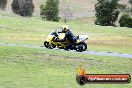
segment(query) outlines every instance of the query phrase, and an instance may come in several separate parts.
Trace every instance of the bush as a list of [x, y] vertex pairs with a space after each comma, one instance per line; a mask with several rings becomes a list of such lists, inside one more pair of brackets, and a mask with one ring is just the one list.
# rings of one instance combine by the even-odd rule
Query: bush
[[59, 5], [58, 7], [59, 3], [59, 0], [47, 0], [46, 5], [41, 5], [40, 8], [40, 15], [41, 15], [43, 20], [54, 21], [58, 22], [59, 20], [59, 16], [58, 18], [59, 12]]
[[7, 2], [7, 0], [0, 0], [0, 8], [1, 10], [5, 10]]
[[34, 6], [32, 0], [13, 0], [12, 7], [12, 9], [14, 13], [19, 15], [22, 16], [26, 17], [29, 16], [27, 17], [32, 16], [32, 14], [34, 11]]
[[123, 27], [128, 27], [132, 28], [132, 17], [131, 17], [127, 14], [123, 14], [120, 19], [119, 22], [120, 26]]

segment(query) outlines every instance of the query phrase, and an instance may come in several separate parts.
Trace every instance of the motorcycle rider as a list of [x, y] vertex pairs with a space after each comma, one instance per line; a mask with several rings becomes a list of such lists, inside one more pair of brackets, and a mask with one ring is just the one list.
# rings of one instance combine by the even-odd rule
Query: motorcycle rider
[[[56, 39], [54, 39], [54, 42], [63, 42], [67, 40], [69, 40], [71, 42], [68, 45], [66, 45], [65, 50], [68, 50], [71, 49], [72, 46], [74, 43], [76, 43], [77, 40], [76, 38], [71, 31], [68, 26], [64, 25], [62, 26], [62, 32], [61, 33], [65, 33], [65, 37], [63, 39], [59, 40], [57, 38]], [[60, 33], [60, 32], [59, 33]]]

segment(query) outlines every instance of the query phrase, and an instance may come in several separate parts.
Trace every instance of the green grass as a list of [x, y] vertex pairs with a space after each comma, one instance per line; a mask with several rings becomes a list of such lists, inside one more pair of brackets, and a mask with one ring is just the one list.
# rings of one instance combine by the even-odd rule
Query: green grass
[[[104, 84], [100, 85], [94, 84], [90, 84], [82, 86], [79, 86], [76, 82], [75, 78], [77, 73], [77, 68], [80, 64], [81, 65], [85, 68], [87, 73], [100, 74], [121, 73], [119, 74], [126, 73], [132, 74], [132, 59], [123, 58], [117, 57], [111, 57], [91, 55], [79, 54], [75, 53], [77, 52], [72, 52], [60, 51], [54, 50], [29, 48], [8, 46], [0, 46], [0, 88], [60, 88], [89, 88], [93, 87], [98, 88], [131, 88], [132, 84]], [[57, 29], [63, 25], [65, 24], [62, 21], [58, 23], [59, 22], [52, 22], [44, 21], [37, 17], [27, 18], [23, 18], [18, 16], [10, 15], [10, 14], [6, 16], [2, 15], [1, 14], [0, 25], [0, 43], [12, 43], [19, 44], [38, 45], [42, 45], [47, 36], [52, 30]], [[73, 20], [69, 21], [68, 25], [70, 26], [75, 34], [85, 34], [89, 35], [88, 46], [88, 50], [97, 51], [115, 52], [122, 53], [131, 53], [132, 55], [132, 31], [130, 28], [110, 27], [104, 27], [87, 24], [82, 22], [81, 19], [76, 19], [78, 20]]]
[[[1, 15], [0, 24], [0, 42], [10, 43], [23, 44], [38, 45], [42, 45], [48, 34], [53, 30], [61, 28], [62, 24], [63, 25], [65, 24], [61, 21], [62, 22], [50, 22], [41, 20], [39, 17], [25, 18], [24, 18], [17, 16], [5, 16]], [[89, 46], [88, 50], [99, 51], [113, 52], [122, 53], [127, 53], [132, 54], [132, 29], [130, 28], [112, 27], [106, 27], [96, 26], [92, 24], [86, 24], [86, 22], [82, 22], [81, 18], [76, 20], [72, 20], [67, 23], [67, 25], [69, 25], [74, 33], [74, 34], [78, 35], [79, 34], [84, 34], [89, 35], [88, 46]]]
[[[126, 73], [132, 75], [132, 59], [118, 57], [102, 56], [91, 55], [81, 54], [74, 52], [61, 51], [45, 49], [25, 48], [27, 47], [1, 46], [0, 44], [0, 88], [94, 88], [132, 88], [132, 83], [128, 84], [89, 84], [82, 86], [78, 85], [76, 82], [77, 66], [81, 65], [85, 68], [87, 73], [92, 74], [90, 73], [97, 74], [116, 74], [120, 73], [121, 74]], [[38, 45], [42, 45], [47, 36], [51, 31], [55, 29], [59, 29], [65, 23], [61, 22], [50, 22], [41, 20], [39, 17], [25, 18], [12, 14], [3, 12], [0, 15], [0, 43], [12, 43], [17, 44]], [[79, 19], [68, 21], [67, 25], [71, 27], [73, 32], [77, 35], [80, 34], [84, 34], [89, 35], [89, 40], [87, 41], [88, 45], [88, 50], [95, 51], [113, 52], [122, 53], [127, 53], [132, 54], [132, 29], [130, 28], [110, 27], [106, 27], [96, 26], [88, 22], [87, 19], [94, 19], [94, 17], [89, 18]], [[77, 10], [81, 10], [83, 8], [78, 7]]]
[[117, 73], [127, 73], [132, 74], [132, 68], [131, 70], [132, 64], [132, 59], [123, 58], [115, 57], [111, 57], [99, 56], [89, 55], [77, 54], [74, 52], [61, 51], [44, 49], [37, 49], [20, 47], [2, 46], [0, 46], [0, 87], [3, 88], [60, 88], [88, 88], [94, 87], [97, 88], [131, 88], [132, 84], [99, 84], [88, 84], [83, 86], [79, 86], [76, 82], [77, 66], [81, 65], [85, 68], [87, 73], [92, 73], [96, 74], [98, 73], [102, 74]]

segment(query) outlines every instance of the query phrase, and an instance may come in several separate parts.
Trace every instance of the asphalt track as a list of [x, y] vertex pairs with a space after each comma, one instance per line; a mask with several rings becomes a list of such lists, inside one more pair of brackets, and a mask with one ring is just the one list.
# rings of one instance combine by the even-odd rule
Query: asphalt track
[[[132, 54], [123, 54], [119, 53], [105, 52], [101, 52], [91, 51], [77, 52], [73, 50], [72, 50], [68, 52], [72, 52], [84, 54], [88, 54], [102, 56], [110, 56], [119, 57], [128, 58], [132, 58]], [[34, 48], [45, 49], [45, 47], [32, 45], [26, 45], [12, 44], [4, 43], [0, 43], [0, 46], [20, 46], [30, 48]], [[55, 50], [59, 50], [61, 49], [53, 49]], [[61, 51], [62, 51], [63, 50], [61, 50]]]

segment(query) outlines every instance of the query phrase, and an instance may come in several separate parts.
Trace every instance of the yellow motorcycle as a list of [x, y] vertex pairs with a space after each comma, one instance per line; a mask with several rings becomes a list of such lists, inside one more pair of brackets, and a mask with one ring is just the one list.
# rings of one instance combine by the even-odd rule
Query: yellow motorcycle
[[[54, 48], [65, 49], [65, 48], [69, 43], [70, 45], [70, 41], [68, 40], [67, 40], [63, 42], [54, 42], [53, 40], [56, 38], [60, 40], [64, 38], [65, 34], [66, 33], [61, 33], [56, 30], [54, 31], [52, 31], [48, 36], [44, 43], [44, 45], [46, 48], [53, 49]], [[77, 36], [76, 37], [77, 41], [74, 45], [73, 43], [72, 46], [68, 49], [73, 50], [75, 50], [79, 52], [85, 51], [87, 49], [87, 45], [86, 41], [88, 38], [88, 36], [86, 35], [79, 35]]]

